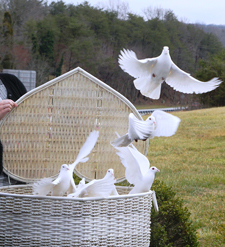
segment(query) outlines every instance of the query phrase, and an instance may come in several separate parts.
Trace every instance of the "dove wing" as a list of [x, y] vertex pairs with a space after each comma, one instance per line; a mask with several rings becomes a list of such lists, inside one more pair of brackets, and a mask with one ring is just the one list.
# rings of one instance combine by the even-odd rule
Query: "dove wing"
[[104, 179], [94, 180], [94, 182], [86, 187], [86, 192], [88, 197], [108, 197], [111, 193], [113, 190], [115, 186], [114, 184], [116, 181], [113, 177], [111, 178]]
[[53, 190], [52, 178], [44, 178], [39, 181], [35, 182], [32, 186], [33, 192], [34, 195], [38, 195], [45, 196], [51, 191]]
[[122, 50], [118, 60], [119, 64], [121, 68], [122, 69], [130, 75], [134, 77], [134, 78], [143, 77], [149, 76], [149, 72], [150, 74], [151, 72], [152, 67], [156, 64], [157, 60], [157, 58], [148, 58], [140, 60], [137, 59], [136, 55], [133, 51], [124, 49], [125, 50]]
[[69, 186], [68, 194], [73, 193], [75, 193], [77, 189], [74, 181], [73, 177], [71, 177], [70, 188]]
[[62, 177], [60, 176], [58, 176], [57, 179], [55, 179], [52, 183], [53, 185], [57, 185], [58, 184], [62, 181]]
[[125, 175], [126, 178], [129, 183], [132, 184], [136, 185], [137, 184], [143, 179], [143, 175], [145, 172], [145, 171], [149, 169], [150, 164], [147, 158], [143, 155], [136, 149], [134, 149], [130, 147], [117, 147], [116, 149], [118, 150], [117, 154], [120, 158], [121, 162], [124, 166], [126, 168]]
[[114, 182], [115, 182], [114, 178], [108, 178], [110, 179], [105, 179], [93, 180], [87, 184], [84, 185], [74, 193], [69, 195], [69, 197], [75, 197], [73, 198], [80, 197], [106, 197], [110, 195], [114, 188], [115, 187]]
[[176, 90], [181, 92], [190, 94], [195, 93], [197, 94], [211, 91], [218, 87], [222, 81], [217, 78], [214, 78], [209, 81], [205, 82], [200, 81], [196, 79], [189, 74], [182, 70], [177, 66], [173, 63], [172, 62], [172, 66], [169, 75], [166, 79], [166, 83]]
[[180, 122], [180, 118], [177, 117], [163, 111], [159, 110], [155, 110], [152, 114], [153, 117], [154, 115], [156, 122], [156, 128], [153, 132], [152, 134], [152, 138], [156, 136], [158, 137], [163, 136], [167, 137], [170, 136], [174, 135], [176, 132]]
[[147, 173], [150, 167], [150, 163], [147, 157], [138, 151], [135, 147], [136, 146], [131, 145], [134, 147], [129, 147], [130, 151], [135, 159], [136, 159], [139, 164], [140, 169], [143, 176]]
[[94, 131], [91, 132], [86, 141], [81, 148], [76, 159], [74, 163], [69, 165], [71, 171], [73, 172], [73, 171], [75, 167], [79, 162], [83, 162], [83, 163], [87, 161], [88, 159], [87, 154], [88, 156], [94, 147], [96, 143], [99, 136], [99, 131], [94, 130]]
[[133, 113], [130, 113], [129, 116], [129, 121], [128, 136], [132, 141], [136, 139], [143, 140], [147, 139], [150, 137], [151, 133], [154, 129], [153, 122], [151, 121], [145, 121], [137, 119]]

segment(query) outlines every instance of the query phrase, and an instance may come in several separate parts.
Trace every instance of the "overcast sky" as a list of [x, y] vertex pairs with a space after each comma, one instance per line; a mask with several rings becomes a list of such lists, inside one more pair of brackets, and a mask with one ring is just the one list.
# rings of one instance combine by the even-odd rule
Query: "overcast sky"
[[[185, 1], [177, 0], [88, 0], [89, 4], [92, 6], [102, 6], [101, 4], [107, 5], [111, 2], [118, 3], [128, 3], [130, 12], [135, 13], [133, 14], [143, 15], [143, 10], [149, 7], [155, 8], [156, 7], [162, 8], [166, 10], [172, 10], [175, 15], [179, 21], [183, 21], [187, 23], [213, 24], [220, 25], [225, 25], [225, 0], [189, 0]], [[64, 3], [71, 3], [75, 5], [79, 4], [84, 2], [84, 0], [63, 0]], [[52, 0], [48, 0], [49, 4]], [[56, 2], [58, 0], [54, 0]]]

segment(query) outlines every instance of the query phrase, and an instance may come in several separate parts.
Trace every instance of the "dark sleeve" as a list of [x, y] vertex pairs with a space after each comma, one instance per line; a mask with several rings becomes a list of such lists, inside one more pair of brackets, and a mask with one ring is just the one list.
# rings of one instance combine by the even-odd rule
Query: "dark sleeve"
[[0, 175], [2, 173], [3, 169], [3, 146], [0, 140]]
[[6, 73], [0, 73], [0, 79], [6, 88], [7, 92], [7, 98], [12, 100], [15, 101], [18, 99], [27, 92], [27, 91], [25, 87], [21, 81], [14, 75]]

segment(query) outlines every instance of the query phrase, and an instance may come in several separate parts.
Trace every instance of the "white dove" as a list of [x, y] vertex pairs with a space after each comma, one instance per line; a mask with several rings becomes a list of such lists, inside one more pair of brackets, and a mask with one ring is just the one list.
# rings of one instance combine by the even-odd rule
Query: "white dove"
[[117, 152], [117, 154], [120, 158], [121, 162], [124, 166], [126, 168], [125, 172], [125, 176], [127, 180], [129, 183], [134, 185], [133, 189], [128, 193], [131, 194], [135, 194], [140, 193], [147, 192], [150, 190], [155, 178], [155, 174], [156, 172], [160, 172], [160, 170], [155, 167], [154, 166], [150, 167], [150, 163], [146, 156], [145, 156], [141, 153], [132, 145], [132, 147], [128, 146], [129, 147], [119, 147], [115, 148], [120, 152]]
[[166, 137], [174, 135], [177, 130], [178, 126], [179, 126], [180, 120], [178, 117], [172, 115], [161, 110], [155, 110], [145, 121], [137, 119], [133, 113], [129, 113], [129, 122], [128, 133], [118, 138], [111, 142], [111, 143], [114, 147], [118, 147], [127, 146], [134, 141], [141, 140], [145, 141], [150, 138], [151, 139], [155, 137], [165, 136]]
[[34, 183], [33, 186], [33, 194], [37, 195], [46, 196], [50, 191], [52, 196], [62, 196], [66, 193], [71, 193], [76, 191], [76, 188], [73, 177], [73, 172], [76, 165], [81, 162], [83, 163], [87, 161], [89, 158], [85, 156], [90, 154], [96, 143], [99, 136], [99, 131], [95, 131], [91, 132], [83, 146], [82, 146], [74, 163], [69, 165], [65, 164], [62, 165], [58, 177], [53, 181], [52, 182], [52, 178], [44, 178], [39, 181]]
[[114, 170], [109, 168], [104, 178], [100, 179], [95, 179], [88, 183], [83, 185], [79, 188], [78, 187], [75, 193], [72, 193], [67, 196], [71, 198], [84, 197], [107, 197], [111, 195], [115, 189], [115, 185], [114, 184], [116, 181], [114, 175]]
[[149, 58], [138, 60], [135, 53], [133, 51], [124, 49], [119, 56], [118, 62], [121, 68], [130, 75], [135, 78], [134, 83], [135, 87], [140, 90], [141, 94], [150, 98], [155, 99], [159, 99], [161, 91], [161, 84], [165, 81], [169, 85], [175, 90], [181, 92], [189, 94], [194, 93], [198, 94], [208, 92], [213, 90], [219, 86], [222, 81], [217, 78], [214, 78], [207, 82], [203, 82], [198, 80], [194, 78], [189, 74], [179, 68], [171, 59], [169, 52], [169, 47], [165, 46], [162, 51], [161, 55], [157, 57]]
[[85, 178], [82, 178], [82, 179], [79, 183], [77, 187], [77, 189], [78, 189], [82, 188], [85, 184]]

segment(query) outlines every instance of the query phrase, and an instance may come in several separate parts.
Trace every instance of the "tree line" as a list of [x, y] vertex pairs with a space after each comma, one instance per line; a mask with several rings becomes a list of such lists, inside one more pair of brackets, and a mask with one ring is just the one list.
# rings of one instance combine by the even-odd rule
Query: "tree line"
[[[42, 0], [3, 0], [0, 4], [0, 15], [1, 21], [0, 30], [1, 34], [0, 43], [0, 69], [29, 69], [37, 71], [37, 85], [41, 85], [50, 79], [58, 76], [78, 66], [84, 69], [118, 91], [134, 103], [153, 103], [153, 101], [143, 96], [134, 87], [132, 78], [120, 69], [118, 62], [119, 53], [123, 48], [130, 49], [136, 52], [138, 58], [155, 57], [161, 53], [163, 46], [169, 46], [172, 59], [180, 68], [203, 80], [208, 80], [215, 76], [225, 80], [224, 47], [214, 34], [205, 32], [197, 25], [180, 22], [171, 10], [155, 9], [148, 8], [145, 12], [145, 18], [126, 11], [124, 5], [116, 9], [93, 7], [87, 2], [78, 5], [66, 4], [62, 1], [48, 3]], [[160, 102], [167, 102], [171, 104], [186, 104], [192, 102], [194, 95], [185, 95], [175, 91], [167, 85], [163, 84]], [[207, 105], [225, 105], [225, 102], [221, 98], [225, 89], [224, 82], [217, 91], [202, 95], [196, 99]]]

